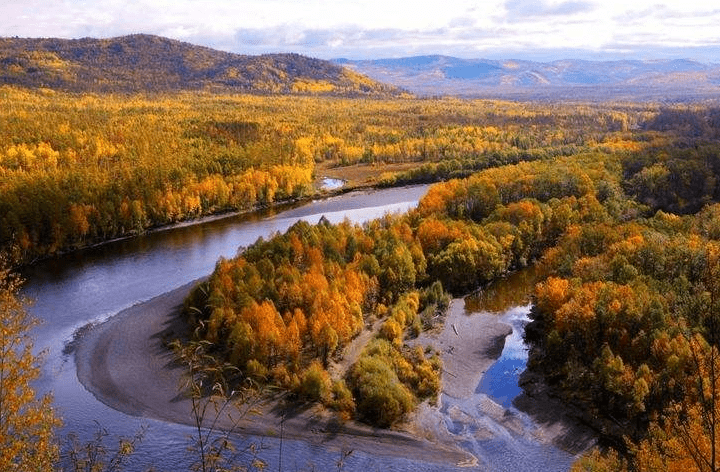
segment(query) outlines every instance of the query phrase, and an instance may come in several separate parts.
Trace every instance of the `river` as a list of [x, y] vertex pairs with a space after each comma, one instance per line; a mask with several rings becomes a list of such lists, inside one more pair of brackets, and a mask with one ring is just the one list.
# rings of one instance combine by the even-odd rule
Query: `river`
[[[59, 435], [74, 433], [86, 441], [101, 427], [110, 433], [110, 447], [118, 436], [132, 436], [142, 427], [148, 427], [145, 436], [127, 466], [128, 471], [153, 469], [171, 471], [187, 470], [190, 458], [187, 449], [192, 429], [184, 426], [125, 415], [106, 406], [85, 390], [78, 380], [73, 355], [67, 348], [78, 330], [89, 323], [100, 322], [125, 309], [209, 274], [219, 257], [233, 257], [241, 247], [285, 229], [301, 219], [315, 223], [323, 216], [332, 222], [339, 222], [346, 218], [354, 222], [368, 221], [389, 212], [402, 212], [414, 207], [428, 186], [414, 186], [402, 188], [355, 192], [262, 213], [216, 218], [194, 225], [180, 225], [131, 239], [118, 241], [42, 261], [24, 269], [22, 275], [27, 280], [22, 293], [35, 301], [28, 311], [43, 323], [33, 331], [37, 351], [44, 350], [45, 360], [41, 377], [37, 385], [39, 392], [53, 392], [55, 405], [64, 423]], [[337, 470], [339, 451], [327, 450], [298, 441], [284, 441], [283, 446], [283, 470]], [[343, 470], [393, 470], [424, 471], [457, 470], [455, 467], [415, 462], [409, 459], [379, 457], [355, 451], [345, 460]], [[262, 445], [259, 454], [271, 470], [278, 470], [278, 440], [271, 438], [247, 438]], [[567, 470], [571, 459], [570, 455], [558, 451], [549, 470]]]

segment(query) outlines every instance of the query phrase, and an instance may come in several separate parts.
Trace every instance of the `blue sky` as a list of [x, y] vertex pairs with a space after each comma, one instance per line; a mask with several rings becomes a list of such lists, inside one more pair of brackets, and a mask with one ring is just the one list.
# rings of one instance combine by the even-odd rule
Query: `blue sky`
[[469, 58], [507, 58], [541, 60], [572, 58], [595, 59], [648, 59], [687, 58], [720, 64], [720, 1], [654, 0], [597, 1], [593, 0], [457, 0], [397, 2], [386, 0], [214, 0], [1, 0], [0, 5], [0, 36], [81, 38], [86, 37], [112, 37], [135, 33], [155, 34], [237, 53], [256, 54], [274, 52], [296, 52], [325, 59], [341, 57], [356, 59], [394, 57], [427, 54], [443, 54]]

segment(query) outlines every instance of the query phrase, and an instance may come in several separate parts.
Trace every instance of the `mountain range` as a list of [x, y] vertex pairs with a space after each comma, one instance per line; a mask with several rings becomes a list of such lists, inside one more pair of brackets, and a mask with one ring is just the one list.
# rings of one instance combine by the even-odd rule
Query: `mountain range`
[[109, 39], [42, 39], [0, 38], [0, 83], [35, 88], [42, 87], [73, 92], [165, 92], [185, 90], [200, 90], [245, 93], [292, 93], [382, 97], [398, 95], [401, 91], [394, 87], [379, 83], [333, 63], [296, 54], [274, 54], [251, 56], [230, 53], [156, 36], [139, 34]]
[[466, 59], [437, 55], [368, 60], [338, 59], [327, 61], [290, 53], [253, 56], [230, 53], [156, 36], [139, 34], [109, 39], [54, 39], [0, 38], [0, 83], [33, 88], [41, 87], [73, 92], [155, 93], [188, 90], [231, 93], [286, 94], [316, 94], [367, 97], [395, 97], [408, 91], [420, 96], [448, 95], [466, 97], [544, 100], [629, 100], [686, 101], [705, 99], [720, 99], [720, 64], [706, 64], [689, 60], [615, 61], [564, 60], [549, 62], [509, 60]]
[[380, 82], [390, 83], [422, 96], [450, 95], [478, 97], [530, 99], [634, 99], [691, 100], [702, 98], [720, 97], [720, 64], [705, 64], [689, 60], [657, 60], [649, 61], [629, 60], [609, 61], [563, 60], [548, 62], [517, 60], [464, 59], [438, 55], [391, 59], [363, 60], [335, 59], [335, 63], [351, 68]]

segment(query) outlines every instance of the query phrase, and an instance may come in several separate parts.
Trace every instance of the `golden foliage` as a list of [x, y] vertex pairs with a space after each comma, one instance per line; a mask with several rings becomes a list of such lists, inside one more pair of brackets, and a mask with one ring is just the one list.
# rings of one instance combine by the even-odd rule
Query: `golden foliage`
[[[358, 100], [324, 97], [213, 95], [200, 92], [153, 96], [75, 95], [22, 90], [5, 86], [0, 89], [0, 216], [0, 246], [18, 245], [25, 260], [125, 235], [134, 234], [159, 225], [227, 210], [246, 210], [280, 200], [296, 198], [311, 194], [316, 162], [328, 161], [332, 165], [424, 162], [433, 166], [405, 177], [415, 181], [441, 179], [507, 163], [543, 159], [587, 149], [580, 135], [588, 129], [604, 132], [606, 108], [579, 111], [567, 107], [550, 113], [541, 107], [503, 102], [443, 100]], [[483, 178], [432, 191], [448, 194], [439, 199], [429, 194], [422, 206], [428, 213], [447, 209], [477, 218], [491, 213], [497, 203], [510, 203], [523, 191], [528, 198], [534, 186], [544, 185], [544, 194], [563, 185], [574, 185], [577, 197], [591, 190], [575, 168], [568, 177], [548, 181], [548, 172], [536, 176], [534, 168], [519, 163], [520, 167], [486, 174]], [[593, 181], [607, 176], [593, 175], [601, 171], [590, 157], [582, 167]], [[476, 197], [465, 202], [466, 210], [448, 203], [452, 194], [460, 198], [469, 191]], [[329, 86], [320, 79], [305, 80], [305, 88], [323, 90]], [[350, 71], [345, 79], [360, 88], [370, 86]], [[528, 117], [543, 117], [536, 128], [524, 127]], [[498, 180], [513, 183], [512, 188], [495, 188]], [[566, 129], [563, 136], [557, 135], [558, 126]]]
[[52, 399], [49, 394], [37, 399], [32, 384], [38, 377], [40, 372], [37, 358], [33, 352], [33, 346], [28, 333], [34, 324], [25, 310], [25, 301], [18, 297], [19, 280], [9, 273], [4, 260], [0, 260], [0, 470], [17, 470], [41, 472], [51, 470], [58, 459], [59, 450], [54, 437], [54, 429], [60, 425], [52, 406]]

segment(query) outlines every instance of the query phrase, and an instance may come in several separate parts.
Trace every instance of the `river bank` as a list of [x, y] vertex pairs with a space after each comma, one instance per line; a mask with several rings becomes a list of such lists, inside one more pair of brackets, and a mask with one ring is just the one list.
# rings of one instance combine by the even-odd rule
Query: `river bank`
[[[194, 284], [189, 284], [125, 310], [103, 323], [85, 328], [76, 341], [75, 354], [79, 381], [97, 398], [108, 406], [131, 415], [190, 425], [194, 424], [191, 401], [179, 393], [185, 369], [175, 362], [174, 354], [167, 348], [167, 342], [184, 335], [184, 325], [179, 316], [179, 310], [186, 295]], [[472, 457], [457, 446], [446, 442], [414, 434], [406, 428], [397, 430], [383, 430], [355, 422], [339, 422], [333, 413], [316, 406], [297, 406], [290, 411], [281, 409], [281, 398], [266, 397], [253, 405], [254, 413], [235, 422], [223, 417], [218, 425], [222, 428], [233, 428], [243, 435], [279, 437], [298, 439], [337, 450], [353, 449], [386, 456], [407, 457], [422, 461], [458, 465], [472, 463]]]
[[[380, 189], [398, 189], [421, 186], [427, 187], [431, 184], [400, 184], [391, 186], [379, 185], [381, 174], [405, 171], [413, 167], [415, 163], [373, 165], [367, 164], [359, 164], [333, 167], [327, 161], [317, 167], [318, 174], [313, 183], [313, 191], [302, 196], [280, 200], [267, 204], [259, 203], [249, 208], [240, 210], [233, 208], [220, 208], [197, 215], [185, 215], [177, 221], [151, 225], [141, 231], [132, 230], [106, 239], [97, 239], [67, 247], [60, 248], [52, 253], [34, 256], [30, 261], [20, 258], [14, 262], [14, 270], [22, 270], [40, 262], [106, 246], [110, 244], [131, 240], [141, 236], [209, 223], [215, 221], [253, 215], [267, 215], [280, 212], [297, 207], [312, 201], [329, 199], [355, 192], [370, 192]], [[336, 180], [342, 184], [327, 187], [322, 183], [326, 179]]]
[[[443, 327], [437, 332], [424, 333], [416, 342], [420, 344], [431, 344], [442, 353], [443, 366], [441, 403], [437, 408], [427, 409], [420, 417], [420, 426], [432, 431], [434, 436], [456, 444], [469, 441], [491, 442], [508, 434], [539, 446], [540, 454], [550, 451], [546, 446], [563, 451], [572, 456], [582, 453], [596, 444], [596, 433], [582, 423], [581, 416], [558, 400], [550, 397], [542, 387], [542, 379], [534, 378], [533, 389], [523, 392], [511, 401], [512, 407], [503, 406], [500, 401], [481, 391], [484, 376], [504, 354], [507, 347], [512, 351], [517, 350], [522, 339], [522, 332], [513, 332], [513, 319], [524, 318], [532, 305], [505, 305], [497, 311], [478, 310], [477, 302], [467, 305], [465, 299], [454, 299], [448, 311]], [[526, 282], [521, 273], [506, 282], [518, 289]], [[526, 372], [520, 376], [527, 383], [529, 376]], [[546, 458], [538, 456], [538, 467]], [[531, 446], [526, 453], [537, 452]], [[497, 467], [491, 460], [489, 465], [491, 469]]]
[[[484, 373], [502, 353], [505, 338], [513, 329], [494, 314], [481, 312], [468, 317], [462, 299], [454, 299], [442, 326], [418, 338], [415, 342], [432, 345], [443, 355], [442, 394], [437, 404], [423, 403], [407, 420], [392, 430], [374, 428], [352, 421], [340, 422], [334, 413], [315, 405], [295, 405], [291, 408], [283, 407], [283, 396], [265, 397], [252, 405], [253, 414], [220, 419], [219, 427], [236, 430], [242, 435], [294, 439], [340, 451], [353, 449], [382, 456], [411, 458], [419, 461], [457, 466], [478, 466], [477, 458], [460, 447], [457, 435], [448, 428], [447, 418], [462, 420], [464, 413], [454, 405], [453, 411], [442, 411], [444, 399], [451, 398], [454, 402], [472, 397]], [[178, 315], [184, 299], [196, 281], [124, 310], [103, 323], [85, 327], [75, 342], [75, 356], [79, 381], [99, 400], [112, 408], [134, 416], [188, 425], [194, 425], [191, 402], [180, 393], [184, 371], [166, 344], [185, 335], [185, 325]], [[562, 416], [557, 409], [544, 410], [543, 403], [525, 405], [525, 410], [534, 410], [537, 416], [546, 420], [547, 425], [528, 430], [520, 419], [489, 399], [483, 399], [480, 409], [508, 430], [548, 443], [571, 447], [569, 439], [573, 433], [571, 418]], [[478, 437], [490, 438], [495, 433], [486, 427]], [[581, 446], [568, 448], [574, 450], [587, 447], [584, 441]]]

